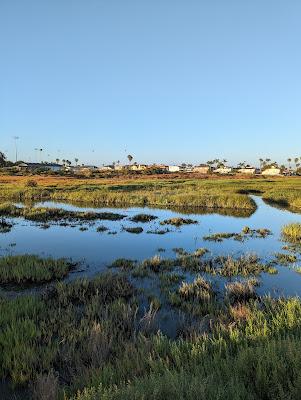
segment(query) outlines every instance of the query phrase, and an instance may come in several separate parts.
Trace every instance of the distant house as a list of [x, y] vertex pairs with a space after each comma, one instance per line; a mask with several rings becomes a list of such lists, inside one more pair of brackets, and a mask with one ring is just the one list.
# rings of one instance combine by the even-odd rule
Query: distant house
[[165, 172], [169, 171], [169, 167], [163, 164], [154, 164], [150, 166], [150, 168], [158, 170], [162, 170], [160, 171]]
[[180, 168], [180, 172], [186, 172], [184, 173], [193, 172], [193, 168], [192, 164], [186, 164], [184, 163], [180, 165], [179, 168]]
[[114, 170], [116, 171], [120, 171], [124, 169], [124, 166], [119, 164], [115, 164], [114, 166]]
[[62, 169], [62, 165], [54, 163], [22, 163], [18, 165], [18, 168], [22, 170], [32, 170], [39, 169], [50, 170], [55, 172], [58, 171]]
[[214, 173], [223, 174], [228, 174], [232, 172], [232, 168], [228, 167], [223, 166], [225, 167], [220, 167], [216, 169], [213, 171]]
[[169, 165], [168, 167], [168, 171], [171, 172], [178, 172], [180, 171], [180, 167], [176, 165]]
[[115, 169], [113, 165], [104, 165], [98, 168], [98, 170], [102, 172], [105, 171], [111, 171]]
[[261, 174], [265, 176], [274, 176], [281, 175], [281, 169], [277, 167], [272, 166], [268, 168], [264, 170], [263, 170]]
[[246, 167], [238, 169], [238, 173], [245, 174], [249, 174], [253, 175], [256, 174], [256, 168], [250, 167]]
[[133, 171], [139, 171], [146, 170], [148, 166], [143, 164], [134, 164], [130, 166], [129, 169]]
[[193, 172], [196, 172], [202, 174], [208, 174], [210, 170], [210, 169], [208, 165], [198, 165], [200, 166], [196, 166], [193, 168]]

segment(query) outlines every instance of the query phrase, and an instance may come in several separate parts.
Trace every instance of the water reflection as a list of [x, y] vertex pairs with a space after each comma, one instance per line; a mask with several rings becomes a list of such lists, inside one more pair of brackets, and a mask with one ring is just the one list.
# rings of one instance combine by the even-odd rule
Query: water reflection
[[[117, 258], [126, 258], [140, 260], [151, 257], [157, 253], [160, 247], [162, 257], [174, 257], [174, 248], [184, 248], [187, 252], [192, 252], [201, 247], [206, 247], [212, 256], [219, 255], [227, 255], [238, 256], [242, 254], [255, 252], [265, 261], [273, 259], [275, 252], [282, 252], [281, 227], [285, 224], [292, 222], [301, 222], [301, 214], [295, 214], [288, 210], [272, 207], [264, 202], [261, 198], [252, 196], [257, 205], [257, 211], [248, 214], [234, 211], [220, 210], [212, 212], [207, 210], [193, 209], [186, 210], [133, 207], [123, 208], [117, 207], [103, 208], [79, 205], [50, 202], [37, 203], [36, 206], [55, 207], [76, 211], [105, 211], [125, 214], [126, 218], [120, 221], [99, 221], [86, 223], [82, 225], [86, 230], [75, 224], [64, 226], [50, 224], [49, 229], [42, 229], [36, 223], [22, 219], [9, 218], [14, 224], [11, 231], [0, 235], [0, 255], [32, 253], [43, 256], [64, 257], [71, 258], [75, 261], [81, 261], [83, 268], [71, 276], [91, 276], [98, 272], [103, 270]], [[279, 268], [279, 274], [274, 276], [262, 275], [263, 284], [258, 291], [277, 291], [286, 295], [301, 294], [301, 276], [288, 267]], [[202, 237], [219, 232], [241, 232], [244, 226], [248, 226], [252, 229], [266, 228], [272, 231], [272, 235], [262, 238], [254, 237], [242, 242], [231, 239], [227, 239], [222, 242], [207, 242]], [[185, 225], [179, 228], [171, 226], [168, 233], [161, 235], [149, 233], [163, 228], [159, 222], [174, 217], [188, 217], [199, 222], [194, 225]], [[155, 215], [158, 219], [145, 223], [134, 223], [129, 219], [140, 212]], [[128, 233], [124, 227], [143, 227], [143, 232], [139, 234]], [[105, 226], [108, 231], [96, 232], [99, 225]], [[300, 258], [295, 265], [300, 265]]]

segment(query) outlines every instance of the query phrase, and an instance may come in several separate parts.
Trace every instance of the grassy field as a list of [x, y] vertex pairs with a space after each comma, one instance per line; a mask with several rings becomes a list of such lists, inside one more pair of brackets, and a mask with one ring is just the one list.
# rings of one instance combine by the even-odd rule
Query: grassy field
[[21, 201], [50, 200], [86, 203], [92, 205], [121, 206], [126, 205], [172, 207], [200, 207], [210, 209], [239, 210], [254, 211], [257, 205], [249, 198], [248, 193], [258, 194], [265, 200], [273, 204], [297, 209], [301, 209], [301, 178], [297, 177], [273, 178], [268, 179], [262, 178], [242, 179], [234, 178], [213, 178], [203, 179], [186, 177], [182, 179], [178, 177], [161, 179], [157, 177], [151, 177], [136, 179], [123, 178], [109, 179], [84, 179], [49, 177], [30, 177], [38, 183], [36, 187], [28, 186], [28, 177], [7, 177], [1, 176], [0, 181], [0, 201]]

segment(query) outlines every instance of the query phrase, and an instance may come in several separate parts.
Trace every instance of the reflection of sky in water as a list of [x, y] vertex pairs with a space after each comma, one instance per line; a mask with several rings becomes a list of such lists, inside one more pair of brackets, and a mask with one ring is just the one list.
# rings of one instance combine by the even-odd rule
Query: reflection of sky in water
[[[45, 231], [31, 222], [18, 219], [10, 233], [0, 235], [0, 255], [30, 253], [58, 257], [71, 257], [75, 260], [83, 260], [88, 266], [82, 274], [91, 275], [100, 270], [117, 258], [128, 258], [140, 260], [150, 257], [158, 253], [158, 248], [165, 248], [165, 252], [160, 254], [164, 257], [174, 256], [173, 248], [181, 247], [188, 251], [192, 251], [200, 247], [206, 247], [215, 255], [219, 254], [236, 256], [242, 253], [254, 252], [264, 259], [268, 259], [276, 252], [281, 251], [283, 244], [280, 240], [280, 232], [283, 225], [292, 222], [301, 222], [301, 215], [269, 206], [259, 198], [255, 197], [258, 208], [256, 212], [248, 218], [228, 216], [216, 214], [183, 214], [179, 212], [161, 209], [140, 208], [136, 207], [126, 208], [84, 208], [60, 203], [46, 202], [42, 206], [53, 207], [59, 207], [71, 210], [79, 210], [110, 211], [123, 214], [129, 217], [141, 212], [156, 215], [158, 219], [149, 223], [133, 223], [127, 219], [119, 221], [97, 221], [88, 231], [80, 232], [78, 226], [74, 228], [70, 227], [52, 226]], [[262, 286], [257, 290], [261, 292], [267, 289], [272, 292], [289, 295], [297, 293], [301, 296], [301, 276], [287, 267], [280, 267], [278, 275], [262, 275]], [[269, 228], [274, 234], [264, 239], [249, 239], [243, 242], [228, 239], [221, 242], [211, 242], [202, 240], [204, 235], [220, 232], [240, 232], [244, 226], [248, 226], [252, 229]], [[147, 234], [146, 230], [165, 229], [158, 222], [176, 216], [188, 217], [200, 221], [197, 225], [185, 225], [180, 228], [170, 227], [173, 231], [164, 235]], [[145, 231], [141, 234], [132, 234], [121, 230], [123, 226], [142, 226]], [[110, 231], [117, 231], [116, 235], [96, 232], [96, 227], [104, 224]], [[14, 242], [16, 246], [8, 246]]]

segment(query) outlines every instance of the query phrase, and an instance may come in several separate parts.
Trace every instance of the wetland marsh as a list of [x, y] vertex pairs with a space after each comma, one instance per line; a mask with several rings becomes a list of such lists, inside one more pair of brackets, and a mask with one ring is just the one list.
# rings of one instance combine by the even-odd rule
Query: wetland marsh
[[[256, 399], [261, 392], [267, 399], [280, 398], [283, 390], [290, 390], [292, 400], [298, 397], [298, 375], [291, 375], [289, 366], [285, 367], [281, 360], [285, 357], [288, 366], [300, 362], [296, 352], [299, 348], [301, 308], [301, 254], [300, 233], [301, 215], [295, 209], [252, 194], [240, 194], [252, 207], [178, 207], [131, 204], [113, 205], [78, 202], [69, 203], [66, 199], [44, 199], [17, 197], [4, 194], [0, 210], [3, 228], [0, 232], [1, 329], [0, 333], [2, 390], [6, 399], [16, 396], [21, 399], [43, 398], [46, 392], [52, 393], [50, 399], [94, 400], [99, 399], [161, 399], [172, 396], [179, 399], [207, 398]], [[271, 387], [271, 377], [262, 372], [268, 364], [272, 370], [278, 387]], [[262, 374], [262, 380], [253, 385], [254, 374]], [[247, 371], [247, 363], [253, 363], [254, 372]], [[218, 380], [218, 386], [210, 384], [211, 379]], [[212, 372], [220, 368], [219, 377]]]

